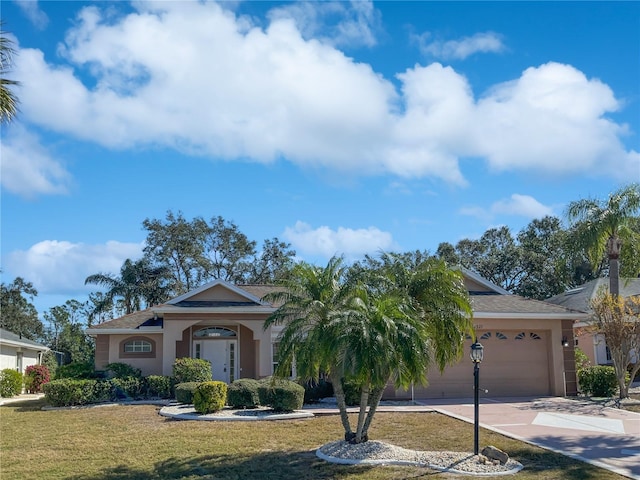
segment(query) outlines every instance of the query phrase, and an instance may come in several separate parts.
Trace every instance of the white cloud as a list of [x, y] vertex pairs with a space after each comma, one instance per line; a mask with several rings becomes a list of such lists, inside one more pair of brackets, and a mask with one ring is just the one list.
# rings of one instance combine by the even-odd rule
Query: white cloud
[[365, 46], [370, 47], [376, 45], [377, 41], [375, 32], [380, 29], [380, 14], [371, 1], [365, 0], [363, 1], [352, 1], [349, 6], [336, 2], [296, 2], [272, 9], [268, 14], [268, 18], [272, 21], [283, 19], [293, 19], [305, 39], [318, 38], [324, 42], [336, 46]]
[[453, 59], [463, 60], [472, 55], [479, 53], [499, 53], [505, 50], [501, 35], [493, 32], [481, 32], [469, 37], [464, 37], [457, 40], [441, 41], [443, 40], [431, 40], [432, 36], [431, 32], [426, 32], [420, 35], [415, 35], [411, 38], [417, 42], [420, 50], [424, 54], [436, 58], [448, 60]]
[[54, 159], [40, 142], [38, 136], [30, 132], [21, 123], [13, 123], [5, 128], [0, 154], [1, 158], [0, 167], [0, 182], [3, 188], [10, 192], [29, 198], [42, 194], [62, 194], [67, 193], [71, 179], [70, 175], [60, 162]]
[[37, 0], [15, 0], [15, 2], [20, 8], [29, 20], [36, 28], [40, 30], [44, 30], [47, 26], [49, 22], [49, 19], [45, 12], [44, 12], [39, 8]]
[[359, 257], [367, 253], [374, 253], [384, 250], [388, 250], [394, 247], [392, 236], [389, 232], [382, 231], [375, 227], [370, 227], [366, 229], [355, 229], [339, 227], [336, 231], [327, 226], [323, 226], [313, 229], [309, 224], [299, 221], [292, 227], [287, 227], [283, 234], [283, 238], [290, 242], [295, 250], [304, 255], [318, 255], [327, 259], [335, 255], [343, 255], [347, 258]]
[[54, 240], [45, 240], [31, 246], [27, 251], [20, 250], [12, 252], [7, 256], [7, 266], [12, 275], [21, 276], [32, 283], [41, 294], [54, 293], [58, 294], [67, 293], [71, 294], [96, 290], [97, 286], [85, 286], [84, 282], [87, 276], [97, 273], [118, 273], [125, 259], [130, 258], [134, 259], [142, 256], [143, 245], [138, 243], [126, 243], [114, 241], [93, 245]]
[[[60, 49], [66, 64], [50, 64], [39, 50], [22, 49], [16, 63], [16, 78], [22, 78], [21, 111], [30, 122], [114, 148], [138, 146], [167, 147], [216, 159], [241, 159], [262, 162], [284, 159], [300, 166], [320, 168], [341, 174], [364, 175], [390, 174], [403, 178], [435, 177], [457, 185], [467, 184], [458, 164], [462, 157], [484, 158], [492, 169], [537, 171], [554, 175], [603, 174], [624, 178], [638, 172], [640, 154], [626, 150], [620, 139], [628, 131], [607, 117], [620, 106], [609, 87], [568, 65], [553, 63], [527, 69], [520, 78], [498, 85], [477, 100], [466, 78], [451, 68], [436, 63], [425, 66], [417, 65], [397, 75], [400, 91], [368, 65], [352, 60], [325, 39], [306, 39], [290, 16], [273, 13], [271, 23], [263, 29], [215, 3], [157, 2], [135, 2], [138, 11], [122, 17], [109, 17], [95, 6], [84, 8]], [[287, 8], [313, 9], [337, 7], [291, 5]], [[366, 10], [372, 6], [356, 2], [353, 8]], [[81, 80], [88, 71], [94, 76], [86, 84]]]
[[497, 200], [488, 208], [477, 206], [468, 206], [460, 209], [459, 213], [463, 215], [473, 216], [485, 221], [489, 221], [499, 215], [508, 215], [525, 217], [532, 220], [542, 218], [546, 216], [554, 215], [553, 209], [541, 203], [530, 195], [512, 194], [510, 198]]

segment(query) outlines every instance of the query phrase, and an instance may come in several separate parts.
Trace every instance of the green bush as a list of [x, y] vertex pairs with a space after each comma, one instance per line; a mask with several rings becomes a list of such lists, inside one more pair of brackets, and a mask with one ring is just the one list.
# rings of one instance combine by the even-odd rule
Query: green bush
[[4, 397], [6, 398], [18, 395], [22, 392], [23, 378], [22, 374], [16, 370], [12, 369], [3, 369], [0, 373], [0, 397]]
[[53, 351], [49, 350], [43, 353], [42, 360], [42, 364], [47, 366], [49, 370], [51, 379], [55, 378], [56, 371], [58, 367], [58, 363], [57, 360], [56, 355]]
[[608, 366], [597, 365], [584, 368], [578, 371], [578, 380], [582, 393], [592, 396], [599, 397], [610, 397], [616, 394], [618, 387], [618, 383], [614, 367]]
[[200, 382], [185, 382], [175, 385], [175, 396], [176, 400], [180, 403], [187, 404], [193, 404], [193, 395], [196, 389]]
[[185, 357], [183, 358], [178, 358], [173, 365], [173, 375], [176, 384], [190, 382], [204, 382], [212, 380], [212, 374], [210, 361], [205, 360]]
[[96, 376], [94, 365], [88, 362], [75, 362], [60, 366], [56, 369], [55, 379], [94, 379]]
[[117, 378], [121, 378], [132, 377], [141, 378], [142, 376], [141, 370], [128, 364], [115, 362], [116, 363], [110, 363], [106, 365], [105, 370], [109, 373], [111, 377]]
[[48, 367], [44, 365], [30, 365], [25, 369], [24, 382], [26, 391], [30, 393], [41, 393], [43, 385], [50, 381], [50, 373]]
[[110, 382], [100, 381], [92, 379], [58, 379], [45, 384], [43, 388], [46, 400], [53, 406], [66, 406], [83, 405], [102, 402], [110, 400], [112, 393], [112, 387]]
[[234, 408], [256, 408], [259, 404], [259, 398], [258, 389], [261, 383], [256, 380], [246, 378], [236, 380], [228, 386], [227, 395], [227, 404]]
[[304, 387], [293, 381], [280, 379], [266, 379], [261, 381], [258, 389], [260, 404], [271, 407], [273, 410], [281, 412], [290, 412], [302, 408], [304, 400]]
[[174, 394], [173, 389], [173, 378], [168, 376], [151, 375], [146, 377], [147, 389], [147, 395], [152, 398], [157, 398], [166, 399], [173, 398]]
[[357, 382], [353, 381], [348, 381], [343, 379], [342, 382], [343, 389], [345, 396], [345, 402], [347, 406], [356, 406], [360, 404], [362, 388]]
[[116, 377], [109, 380], [108, 381], [113, 387], [117, 399], [129, 398], [138, 400], [144, 398], [146, 395], [146, 382], [141, 378], [132, 376], [120, 378]]
[[224, 407], [227, 396], [227, 385], [225, 382], [215, 381], [210, 381], [208, 382], [202, 382], [197, 386], [193, 395], [193, 404], [195, 409], [198, 413], [205, 414], [212, 413], [220, 410]]
[[305, 390], [304, 403], [313, 403], [318, 401], [323, 398], [331, 397], [334, 395], [333, 386], [332, 384], [324, 379], [317, 380], [319, 381], [311, 380], [301, 383], [301, 384]]

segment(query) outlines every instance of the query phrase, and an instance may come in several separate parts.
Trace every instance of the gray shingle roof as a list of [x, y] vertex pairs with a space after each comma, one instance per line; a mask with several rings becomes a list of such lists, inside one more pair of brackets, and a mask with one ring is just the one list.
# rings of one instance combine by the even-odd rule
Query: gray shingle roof
[[[601, 288], [605, 288], [609, 292], [609, 278], [598, 278], [581, 286], [547, 299], [546, 301], [554, 304], [585, 312], [591, 312], [590, 302], [597, 295]], [[636, 296], [640, 295], [640, 278], [621, 278], [619, 283], [620, 289], [620, 293], [623, 297]]]
[[[154, 319], [155, 315], [152, 307], [144, 310], [136, 312], [92, 326], [91, 329], [133, 329], [137, 328], [144, 323]], [[162, 318], [160, 314], [158, 317]]]
[[49, 349], [46, 346], [32, 340], [28, 339], [24, 337], [20, 337], [19, 335], [7, 330], [0, 328], [0, 339], [23, 344], [24, 345], [33, 347], [42, 350]]
[[555, 314], [564, 315], [572, 313], [581, 313], [581, 312], [543, 301], [530, 299], [515, 295], [471, 295], [471, 301], [474, 312], [479, 313], [529, 314], [536, 314], [551, 315]]

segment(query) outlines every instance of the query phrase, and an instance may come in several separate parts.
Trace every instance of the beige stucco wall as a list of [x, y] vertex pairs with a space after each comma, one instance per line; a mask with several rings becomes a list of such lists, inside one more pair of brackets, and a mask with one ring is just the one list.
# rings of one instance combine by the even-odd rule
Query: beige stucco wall
[[[141, 370], [143, 376], [152, 375], [163, 375], [162, 361], [163, 355], [163, 335], [155, 333], [145, 334], [143, 331], [135, 335], [109, 335], [109, 359], [108, 363], [126, 363]], [[129, 356], [125, 358], [120, 358], [120, 344], [122, 341], [133, 337], [137, 338], [144, 337], [151, 339], [155, 342], [155, 358], [137, 358]]]

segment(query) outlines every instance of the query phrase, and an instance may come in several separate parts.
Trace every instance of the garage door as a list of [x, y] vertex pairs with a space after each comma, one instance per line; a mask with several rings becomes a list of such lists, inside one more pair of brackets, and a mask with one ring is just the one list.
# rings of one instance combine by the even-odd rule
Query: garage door
[[[550, 394], [549, 368], [549, 331], [478, 331], [480, 343], [484, 346], [484, 358], [480, 368], [480, 382], [481, 396], [542, 396]], [[419, 398], [452, 398], [473, 396], [473, 365], [468, 354], [472, 340], [465, 342], [465, 355], [459, 363], [446, 369], [442, 376], [437, 370], [428, 373], [429, 387], [414, 388], [414, 397]], [[489, 390], [485, 394], [482, 390]]]

